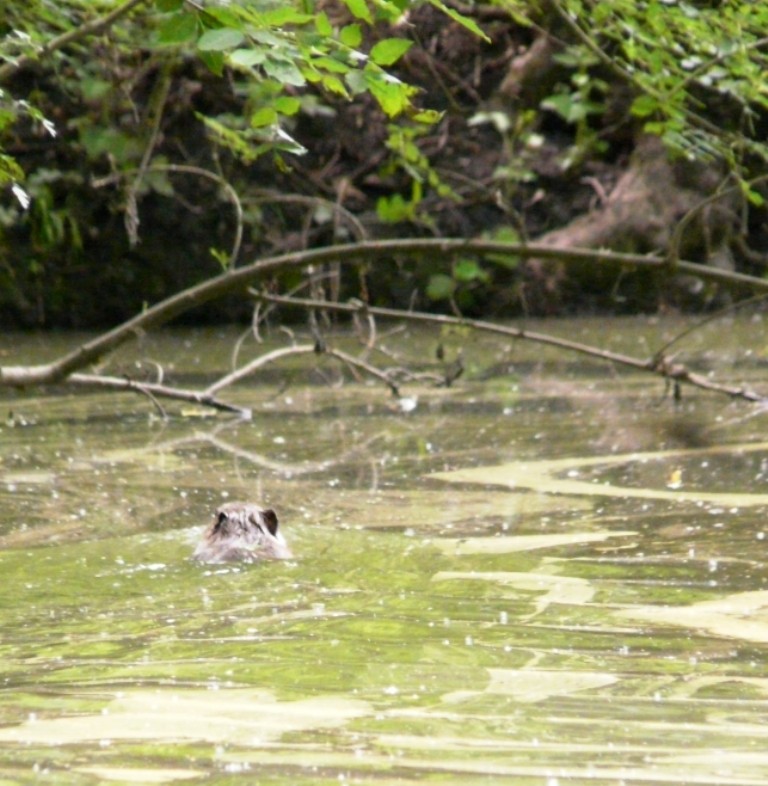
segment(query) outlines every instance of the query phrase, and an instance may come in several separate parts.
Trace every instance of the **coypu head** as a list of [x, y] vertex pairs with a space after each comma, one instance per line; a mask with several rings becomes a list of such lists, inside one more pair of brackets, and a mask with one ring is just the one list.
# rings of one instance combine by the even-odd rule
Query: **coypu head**
[[252, 562], [264, 559], [287, 559], [293, 557], [291, 552], [278, 529], [278, 518], [272, 509], [264, 509], [254, 504], [233, 502], [224, 504], [217, 509], [213, 520], [205, 532], [192, 557], [200, 562], [217, 563], [232, 561]]

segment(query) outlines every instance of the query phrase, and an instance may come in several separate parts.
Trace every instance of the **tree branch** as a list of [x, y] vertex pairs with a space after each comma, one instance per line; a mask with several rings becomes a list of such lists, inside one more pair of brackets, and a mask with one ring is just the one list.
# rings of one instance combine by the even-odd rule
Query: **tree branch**
[[[396, 384], [390, 379], [388, 375], [371, 365], [342, 351], [327, 347], [321, 349], [315, 344], [302, 344], [275, 350], [259, 357], [248, 363], [244, 366], [219, 379], [205, 390], [203, 395], [210, 396], [250, 375], [267, 364], [291, 355], [310, 354], [326, 354], [372, 376], [387, 385], [395, 396], [399, 396], [399, 390]], [[320, 301], [310, 301], [316, 304]]]
[[251, 415], [250, 409], [222, 402], [206, 391], [201, 391], [178, 388], [154, 383], [146, 383], [122, 377], [115, 377], [92, 374], [74, 373], [67, 378], [67, 383], [77, 386], [101, 388], [137, 392], [148, 396], [156, 404], [155, 397], [161, 397], [190, 402], [222, 411], [236, 414], [244, 419], [250, 419]]
[[484, 321], [450, 316], [375, 307], [365, 305], [322, 302], [306, 299], [282, 297], [263, 293], [254, 296], [266, 302], [311, 308], [323, 307], [328, 310], [350, 313], [369, 313], [376, 316], [433, 324], [458, 326], [495, 334], [518, 340], [526, 340], [581, 354], [617, 365], [649, 372], [676, 383], [685, 383], [698, 388], [753, 402], [765, 402], [767, 397], [745, 387], [720, 383], [691, 371], [683, 364], [673, 362], [661, 352], [648, 359], [641, 359], [546, 334]]
[[[75, 371], [84, 368], [132, 338], [169, 321], [188, 310], [233, 292], [245, 290], [249, 284], [267, 273], [283, 268], [303, 267], [327, 262], [352, 263], [360, 259], [385, 255], [396, 256], [432, 255], [445, 258], [461, 254], [503, 254], [525, 258], [532, 257], [558, 259], [566, 263], [587, 261], [616, 266], [660, 268], [667, 264], [665, 257], [577, 248], [564, 249], [538, 244], [518, 244], [479, 240], [426, 238], [377, 241], [340, 245], [279, 255], [227, 272], [173, 295], [51, 363], [33, 366], [0, 366], [0, 385], [19, 387], [61, 381]], [[768, 292], [768, 280], [681, 260], [676, 270], [729, 286], [749, 288], [756, 291]]]

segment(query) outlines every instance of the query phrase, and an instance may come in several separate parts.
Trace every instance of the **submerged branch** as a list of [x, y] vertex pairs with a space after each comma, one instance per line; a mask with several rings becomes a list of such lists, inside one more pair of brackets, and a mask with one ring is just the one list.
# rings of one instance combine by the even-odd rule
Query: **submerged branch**
[[220, 400], [217, 396], [218, 392], [253, 374], [260, 369], [271, 363], [292, 355], [324, 354], [334, 358], [355, 369], [363, 372], [384, 383], [394, 395], [399, 396], [399, 389], [386, 373], [365, 362], [345, 352], [328, 347], [320, 348], [315, 344], [305, 344], [278, 349], [261, 356], [221, 378], [203, 390], [186, 389], [158, 383], [141, 382], [127, 377], [104, 376], [97, 374], [73, 373], [66, 379], [66, 383], [74, 386], [136, 392], [149, 398], [159, 412], [161, 417], [165, 417], [165, 412], [159, 402], [160, 398], [184, 401], [234, 414], [245, 419], [250, 419], [252, 415], [251, 408], [242, 407]]

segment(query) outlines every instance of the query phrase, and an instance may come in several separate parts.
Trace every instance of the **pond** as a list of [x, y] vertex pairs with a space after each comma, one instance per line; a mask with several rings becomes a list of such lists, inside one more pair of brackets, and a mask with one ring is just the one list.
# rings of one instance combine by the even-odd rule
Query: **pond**
[[[449, 356], [463, 348], [467, 373], [451, 389], [406, 384], [400, 404], [380, 385], [345, 382], [328, 359], [297, 359], [240, 384], [228, 397], [255, 412], [250, 422], [171, 403], [161, 419], [150, 401], [126, 394], [4, 393], [0, 461], [0, 650], [0, 783], [408, 784], [765, 784], [768, 780], [768, 445], [763, 436], [765, 416], [747, 404], [685, 389], [682, 402], [671, 401], [658, 380], [548, 349], [455, 333], [442, 336]], [[188, 558], [217, 505], [240, 498], [274, 506], [296, 559], [251, 565], [199, 565]], [[149, 337], [109, 361], [115, 369], [135, 369], [140, 356], [163, 365], [176, 382], [190, 385], [226, 371], [235, 330], [178, 330]], [[754, 320], [713, 327], [685, 343], [685, 359], [728, 379], [764, 379], [764, 325]], [[583, 320], [538, 327], [644, 356], [681, 326], [673, 321], [635, 320], [610, 322]], [[78, 336], [13, 336], [0, 349], [5, 362], [48, 357]], [[386, 338], [394, 357], [434, 357], [436, 333], [406, 330]]]

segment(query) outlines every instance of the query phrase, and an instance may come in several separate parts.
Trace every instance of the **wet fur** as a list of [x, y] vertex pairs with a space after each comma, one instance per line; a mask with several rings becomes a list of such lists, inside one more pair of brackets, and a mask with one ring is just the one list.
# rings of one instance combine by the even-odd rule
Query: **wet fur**
[[193, 555], [193, 559], [207, 563], [219, 563], [235, 561], [246, 562], [253, 562], [265, 559], [287, 559], [293, 557], [291, 552], [278, 529], [278, 518], [272, 509], [265, 509], [253, 504], [232, 502], [224, 504], [217, 509], [212, 522], [206, 530]]

